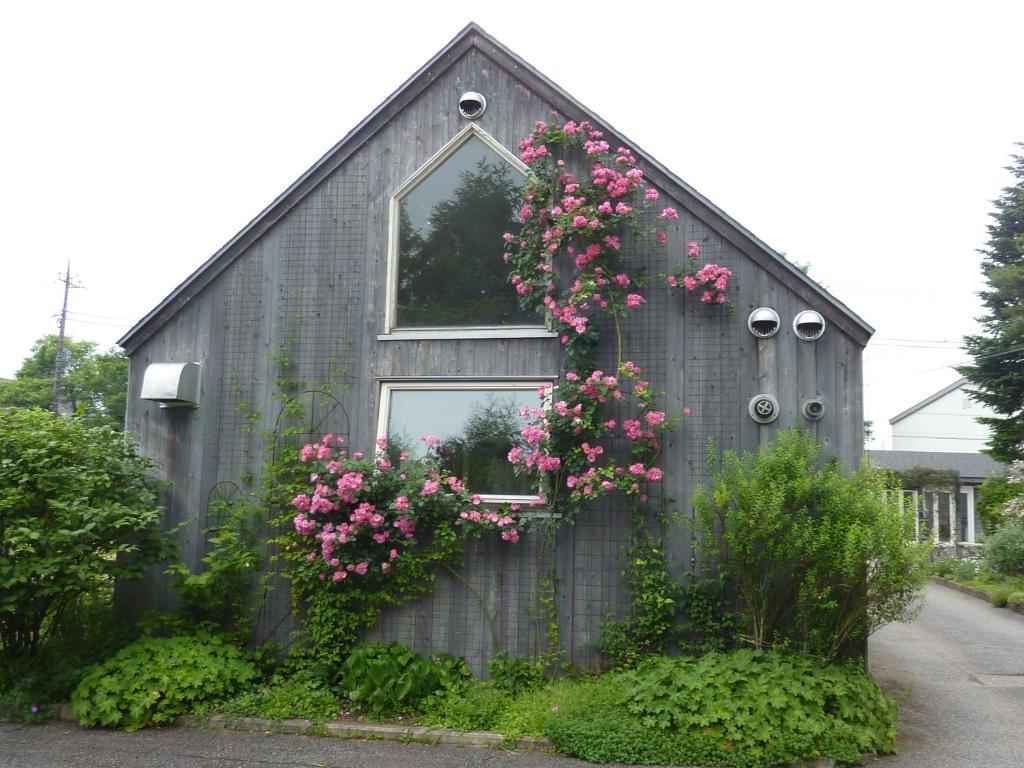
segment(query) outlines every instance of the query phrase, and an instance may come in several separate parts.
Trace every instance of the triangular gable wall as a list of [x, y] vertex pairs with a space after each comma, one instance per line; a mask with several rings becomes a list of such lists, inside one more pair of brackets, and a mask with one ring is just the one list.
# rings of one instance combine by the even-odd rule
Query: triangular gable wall
[[649, 180], [656, 186], [668, 192], [692, 214], [712, 228], [776, 279], [799, 295], [824, 300], [826, 318], [841, 328], [860, 345], [865, 345], [875, 330], [851, 310], [733, 219], [563, 90], [481, 29], [478, 25], [471, 23], [247, 225], [124, 335], [118, 342], [130, 354], [305, 197], [336, 170], [378, 131], [411, 103], [467, 52], [475, 48], [550, 103], [563, 114], [578, 119], [588, 119], [618, 143], [630, 146], [639, 158]]

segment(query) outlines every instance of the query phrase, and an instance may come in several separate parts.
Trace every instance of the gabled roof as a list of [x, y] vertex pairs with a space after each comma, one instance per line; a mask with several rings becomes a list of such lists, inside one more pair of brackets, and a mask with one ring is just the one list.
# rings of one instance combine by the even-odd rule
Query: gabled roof
[[970, 483], [979, 483], [992, 474], [1006, 468], [987, 455], [975, 453], [934, 452], [887, 450], [866, 450], [869, 462], [882, 468], [902, 472], [918, 467], [924, 467], [936, 470], [953, 470], [958, 472], [962, 481]]
[[203, 264], [117, 342], [130, 353], [169, 319], [188, 301], [208, 284], [382, 127], [438, 78], [468, 50], [476, 48], [504, 68], [565, 115], [589, 120], [619, 142], [632, 148], [635, 155], [641, 159], [647, 178], [682, 203], [687, 210], [710, 226], [794, 291], [815, 293], [833, 309], [832, 320], [860, 344], [865, 346], [874, 329], [837, 299], [736, 221], [595, 114], [475, 24], [470, 23], [431, 59], [333, 147], [254, 219]]
[[920, 410], [930, 404], [950, 393], [964, 386], [968, 383], [966, 378], [962, 378], [928, 397], [895, 416], [889, 420], [890, 426]]

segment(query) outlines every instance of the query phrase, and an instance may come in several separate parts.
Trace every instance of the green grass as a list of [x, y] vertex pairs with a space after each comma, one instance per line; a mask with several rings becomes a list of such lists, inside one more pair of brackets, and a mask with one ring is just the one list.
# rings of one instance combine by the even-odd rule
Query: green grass
[[990, 595], [996, 592], [1003, 591], [1008, 589], [1012, 592], [1024, 591], [1024, 577], [1019, 576], [1015, 577], [1002, 577], [990, 574], [982, 574], [980, 578], [971, 579], [957, 582], [964, 585], [984, 591]]

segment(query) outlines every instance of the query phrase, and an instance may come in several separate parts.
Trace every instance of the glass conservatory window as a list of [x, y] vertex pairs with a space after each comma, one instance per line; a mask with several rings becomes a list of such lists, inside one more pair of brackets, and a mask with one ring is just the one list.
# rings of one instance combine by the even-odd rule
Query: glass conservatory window
[[539, 407], [541, 403], [538, 387], [545, 382], [510, 383], [466, 382], [402, 383], [382, 384], [378, 435], [388, 437], [388, 452], [394, 461], [403, 450], [415, 457], [422, 457], [427, 449], [422, 437], [432, 436], [441, 439], [439, 451], [445, 468], [466, 481], [467, 488], [489, 500], [527, 501], [536, 498], [536, 490], [524, 478], [515, 476], [507, 457], [525, 423], [519, 415], [521, 406]]
[[516, 293], [509, 284], [503, 258], [503, 233], [519, 227], [516, 218], [520, 189], [526, 181], [522, 173], [488, 143], [471, 131], [465, 140], [426, 171], [410, 190], [401, 192], [392, 210], [399, 220], [392, 223], [396, 244], [397, 268], [392, 272], [394, 311], [392, 326], [400, 329], [421, 328], [542, 326], [542, 316], [520, 310]]

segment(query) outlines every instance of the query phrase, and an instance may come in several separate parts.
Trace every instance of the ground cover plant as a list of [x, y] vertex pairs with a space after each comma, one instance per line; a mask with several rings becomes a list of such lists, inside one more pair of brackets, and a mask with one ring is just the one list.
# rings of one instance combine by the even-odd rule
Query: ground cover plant
[[272, 720], [307, 719], [318, 724], [337, 717], [342, 708], [342, 703], [338, 696], [328, 687], [323, 679], [306, 671], [292, 675], [282, 674], [273, 675], [269, 680], [257, 684], [216, 706], [217, 711], [235, 717], [255, 717]]
[[191, 636], [178, 636], [163, 638], [145, 637], [127, 646], [106, 661], [91, 668], [76, 688], [71, 699], [72, 710], [82, 725], [116, 727], [131, 731], [147, 726], [168, 723], [202, 705], [222, 700], [258, 677], [258, 670], [235, 645], [219, 636], [201, 633]]
[[591, 761], [654, 764], [765, 766], [825, 756], [855, 763], [865, 751], [891, 752], [895, 745], [896, 709], [858, 664], [821, 665], [815, 661], [782, 653], [743, 650], [727, 653], [712, 653], [698, 659], [655, 657], [631, 671], [608, 675], [596, 682], [587, 698], [567, 704], [545, 721], [544, 732], [565, 752]]
[[710, 653], [698, 658], [651, 657], [632, 670], [591, 677], [550, 682], [513, 696], [489, 683], [476, 681], [460, 694], [444, 697], [420, 722], [434, 726], [498, 731], [512, 740], [525, 735], [548, 736], [561, 751], [590, 761], [654, 764], [765, 766], [826, 756], [855, 763], [864, 752], [891, 752], [895, 745], [896, 708], [858, 663], [823, 665], [816, 661], [783, 653], [743, 650]]

